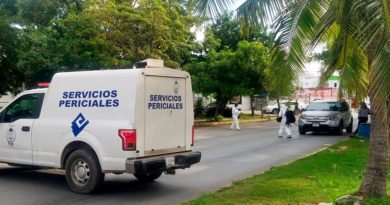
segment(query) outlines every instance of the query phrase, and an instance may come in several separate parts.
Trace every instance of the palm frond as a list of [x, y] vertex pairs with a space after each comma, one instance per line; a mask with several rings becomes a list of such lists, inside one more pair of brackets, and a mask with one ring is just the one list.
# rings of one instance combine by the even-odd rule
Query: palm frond
[[[281, 81], [280, 76], [286, 76], [286, 80], [296, 82], [301, 74], [303, 73], [307, 55], [308, 54], [306, 49], [310, 42], [310, 38], [314, 34], [316, 26], [329, 5], [329, 1], [303, 0], [305, 1], [297, 1], [296, 3], [290, 4], [280, 13], [284, 13], [278, 17], [274, 25], [274, 33], [275, 44], [272, 50], [270, 76], [276, 79], [271, 79], [270, 82]], [[285, 90], [284, 86], [290, 86], [291, 83], [282, 82], [276, 84], [280, 89]]]
[[214, 20], [222, 14], [227, 10], [231, 8], [234, 2], [234, 0], [195, 0], [195, 5], [196, 15], [199, 17], [206, 17], [210, 18]]
[[373, 61], [370, 72], [370, 76], [372, 76], [373, 83], [371, 89], [373, 89], [376, 93], [377, 99], [371, 99], [375, 101], [373, 102], [384, 103], [390, 99], [390, 69], [389, 64], [390, 66], [390, 35], [386, 34], [383, 38], [377, 51], [375, 60]]
[[385, 19], [387, 33], [390, 33], [390, 2], [387, 0], [382, 0], [384, 15], [384, 21]]
[[289, 1], [287, 0], [246, 0], [237, 10], [238, 17], [247, 19], [251, 24], [257, 24], [259, 23], [266, 27], [272, 23], [275, 17], [279, 15], [282, 10], [288, 5], [289, 5]]
[[[334, 35], [338, 36], [340, 27], [336, 22], [340, 22], [340, 10], [334, 2], [332, 2], [329, 6], [329, 7], [325, 13], [321, 18], [315, 29], [315, 32], [311, 39], [311, 43], [309, 45], [309, 49], [307, 50], [312, 50], [321, 42], [325, 42], [326, 40], [329, 44], [330, 39], [335, 39]], [[341, 12], [344, 13], [346, 12]]]
[[365, 49], [379, 36], [382, 36], [383, 30], [389, 22], [386, 23], [386, 19], [385, 10], [381, 1], [377, 0], [354, 0], [351, 9], [350, 18], [349, 22], [354, 22], [357, 28], [351, 33], [358, 41], [361, 47]]
[[361, 100], [367, 96], [368, 78], [368, 72], [367, 57], [364, 51], [350, 34], [335, 23], [330, 29], [333, 33], [328, 36], [331, 40], [329, 54], [326, 67], [322, 70], [322, 74], [320, 80], [320, 85], [324, 85], [328, 78], [333, 75], [335, 71], [339, 71], [340, 75], [339, 97], [343, 98], [345, 93], [346, 94], [351, 97], [355, 97], [357, 100]]
[[367, 90], [368, 84], [368, 72], [367, 59], [363, 51], [359, 47], [359, 46], [353, 43], [349, 40], [348, 56], [346, 59], [345, 66], [341, 68], [340, 75], [340, 79], [341, 79], [340, 83], [341, 93], [347, 93], [349, 97], [355, 97], [356, 100], [359, 101], [363, 100], [368, 94]]

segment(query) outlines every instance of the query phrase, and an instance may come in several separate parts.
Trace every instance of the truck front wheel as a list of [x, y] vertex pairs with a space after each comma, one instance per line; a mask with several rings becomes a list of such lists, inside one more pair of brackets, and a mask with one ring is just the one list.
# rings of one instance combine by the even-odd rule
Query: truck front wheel
[[162, 173], [163, 172], [155, 172], [157, 173], [152, 173], [134, 174], [134, 175], [139, 181], [146, 182], [151, 182], [160, 177]]
[[100, 165], [98, 160], [94, 153], [86, 150], [77, 150], [72, 152], [67, 160], [65, 169], [67, 182], [71, 190], [77, 193], [88, 194], [97, 190], [104, 180], [104, 173], [102, 173]]

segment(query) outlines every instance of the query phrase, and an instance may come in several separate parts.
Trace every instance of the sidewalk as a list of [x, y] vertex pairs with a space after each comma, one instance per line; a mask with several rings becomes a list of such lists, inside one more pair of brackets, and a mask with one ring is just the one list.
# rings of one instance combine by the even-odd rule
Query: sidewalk
[[[255, 123], [261, 122], [274, 121], [276, 120], [276, 116], [266, 114], [262, 119], [260, 115], [255, 115], [254, 117], [246, 115], [247, 116], [245, 116], [238, 120], [240, 124]], [[215, 126], [230, 125], [232, 122], [232, 118], [224, 118], [223, 121], [215, 122], [211, 121], [207, 121], [206, 119], [195, 120], [194, 122], [194, 126], [196, 127], [200, 127]]]

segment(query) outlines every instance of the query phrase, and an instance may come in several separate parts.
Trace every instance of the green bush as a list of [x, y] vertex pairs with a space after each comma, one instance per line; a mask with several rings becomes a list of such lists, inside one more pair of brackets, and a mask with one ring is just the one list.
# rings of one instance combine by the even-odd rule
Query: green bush
[[205, 114], [204, 101], [204, 99], [203, 98], [199, 98], [195, 101], [194, 108], [194, 116], [196, 119], [201, 118], [203, 118]]
[[[207, 119], [215, 117], [214, 116], [216, 111], [216, 107], [214, 106], [210, 107], [206, 110], [205, 118], [206, 117]], [[232, 109], [228, 107], [225, 107], [222, 113], [222, 116], [227, 118], [231, 118], [232, 116]]]
[[207, 118], [207, 121], [218, 122], [223, 120], [225, 118], [221, 115], [216, 115], [218, 116], [212, 116]]

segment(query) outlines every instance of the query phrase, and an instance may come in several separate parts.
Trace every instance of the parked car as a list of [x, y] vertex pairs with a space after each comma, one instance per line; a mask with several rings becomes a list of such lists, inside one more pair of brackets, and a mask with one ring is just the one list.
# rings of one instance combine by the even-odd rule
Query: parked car
[[342, 134], [344, 128], [348, 133], [352, 132], [353, 119], [350, 107], [346, 101], [326, 100], [318, 100], [310, 103], [305, 111], [303, 111], [298, 120], [298, 125], [299, 133], [304, 134], [309, 131], [322, 131], [333, 132], [337, 134]]
[[[262, 111], [263, 113], [278, 114], [279, 112], [278, 106], [277, 102], [274, 102], [267, 105], [268, 106], [263, 107]], [[285, 105], [287, 106], [288, 101], [280, 101], [280, 103]]]
[[[263, 108], [262, 112], [265, 113], [278, 114], [279, 112], [278, 106], [277, 102], [273, 102], [275, 103], [270, 103], [270, 104], [264, 107]], [[302, 102], [298, 102], [298, 108], [297, 112], [301, 112], [301, 110], [306, 109], [307, 106], [308, 105]], [[280, 101], [280, 103], [286, 105], [287, 107], [289, 102], [290, 102], [291, 108], [293, 111], [295, 108], [294, 101]]]

